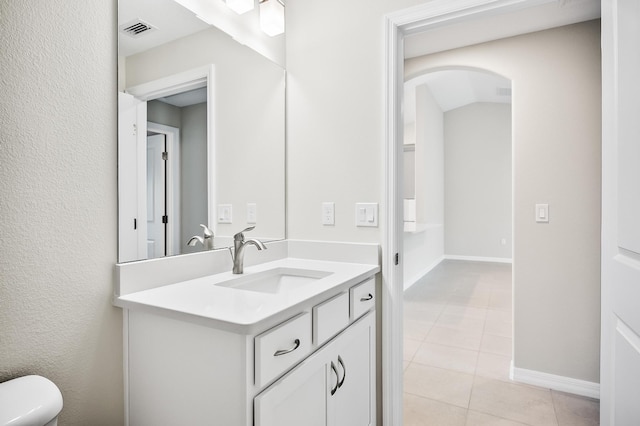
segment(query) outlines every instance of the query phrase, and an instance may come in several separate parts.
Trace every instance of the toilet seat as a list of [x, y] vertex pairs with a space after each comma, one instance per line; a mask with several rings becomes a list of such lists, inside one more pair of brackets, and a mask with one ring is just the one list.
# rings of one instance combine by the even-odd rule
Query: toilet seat
[[21, 426], [46, 425], [57, 417], [63, 407], [63, 400], [59, 389], [54, 383], [43, 377], [35, 375], [29, 375], [0, 383], [0, 426]]

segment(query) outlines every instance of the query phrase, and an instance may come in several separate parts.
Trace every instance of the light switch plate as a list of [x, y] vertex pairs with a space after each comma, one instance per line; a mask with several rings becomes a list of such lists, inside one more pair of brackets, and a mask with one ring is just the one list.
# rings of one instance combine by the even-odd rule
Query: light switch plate
[[361, 227], [378, 227], [378, 203], [356, 203], [355, 214], [355, 220], [356, 226]]
[[335, 225], [335, 204], [332, 202], [322, 202], [322, 225]]
[[217, 222], [220, 223], [228, 223], [228, 224], [232, 223], [232, 205], [230, 204], [219, 204], [218, 207]]
[[256, 203], [247, 203], [247, 224], [256, 224], [257, 222], [257, 207]]
[[549, 221], [549, 205], [547, 204], [536, 204], [535, 206], [536, 222], [541, 223], [548, 223]]

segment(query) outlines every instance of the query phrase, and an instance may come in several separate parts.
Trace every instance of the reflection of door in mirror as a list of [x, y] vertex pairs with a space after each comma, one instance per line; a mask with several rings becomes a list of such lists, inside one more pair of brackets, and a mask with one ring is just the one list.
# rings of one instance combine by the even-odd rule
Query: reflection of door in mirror
[[120, 261], [148, 259], [197, 251], [203, 247], [190, 247], [185, 244], [188, 238], [201, 232], [199, 223], [209, 223], [208, 214], [207, 162], [208, 154], [207, 89], [206, 85], [197, 89], [192, 89], [147, 101], [142, 101], [123, 93], [121, 101], [119, 152], [120, 171], [119, 190], [124, 195], [120, 200], [120, 238], [129, 243], [121, 244]]
[[147, 257], [152, 258], [161, 257], [167, 255], [167, 247], [165, 235], [167, 231], [168, 219], [166, 212], [166, 187], [168, 183], [166, 179], [166, 164], [167, 160], [165, 135], [159, 134], [149, 134], [147, 137], [147, 177], [146, 182], [147, 204]]

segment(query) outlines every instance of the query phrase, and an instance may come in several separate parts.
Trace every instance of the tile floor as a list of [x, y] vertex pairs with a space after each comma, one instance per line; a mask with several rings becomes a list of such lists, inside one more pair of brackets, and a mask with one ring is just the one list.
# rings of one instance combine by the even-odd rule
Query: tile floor
[[596, 400], [513, 382], [508, 379], [512, 349], [512, 316], [511, 265], [503, 264], [446, 260], [405, 293], [404, 336], [404, 426], [448, 425], [473, 426], [491, 425], [502, 426], [530, 425], [535, 426], [590, 426], [599, 424], [599, 404]]

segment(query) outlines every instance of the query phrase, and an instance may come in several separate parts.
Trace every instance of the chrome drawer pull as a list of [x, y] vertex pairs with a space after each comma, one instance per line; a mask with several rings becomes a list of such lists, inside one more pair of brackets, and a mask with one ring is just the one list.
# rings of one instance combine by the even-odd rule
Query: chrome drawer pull
[[293, 347], [289, 349], [279, 350], [274, 353], [274, 356], [281, 356], [289, 353], [292, 352], [297, 349], [300, 345], [300, 341], [299, 339], [295, 339]]
[[362, 302], [368, 301], [373, 299], [373, 296], [370, 292], [367, 297], [363, 297], [359, 300]]
[[331, 390], [331, 395], [333, 396], [339, 387], [339, 375], [336, 367], [333, 361], [331, 363], [331, 368], [336, 376], [336, 385]]
[[338, 362], [340, 366], [341, 364], [343, 371], [343, 376], [341, 380], [339, 382], [337, 387], [340, 388], [343, 384], [345, 380], [346, 376], [346, 368], [342, 359], [339, 355], [338, 357]]

